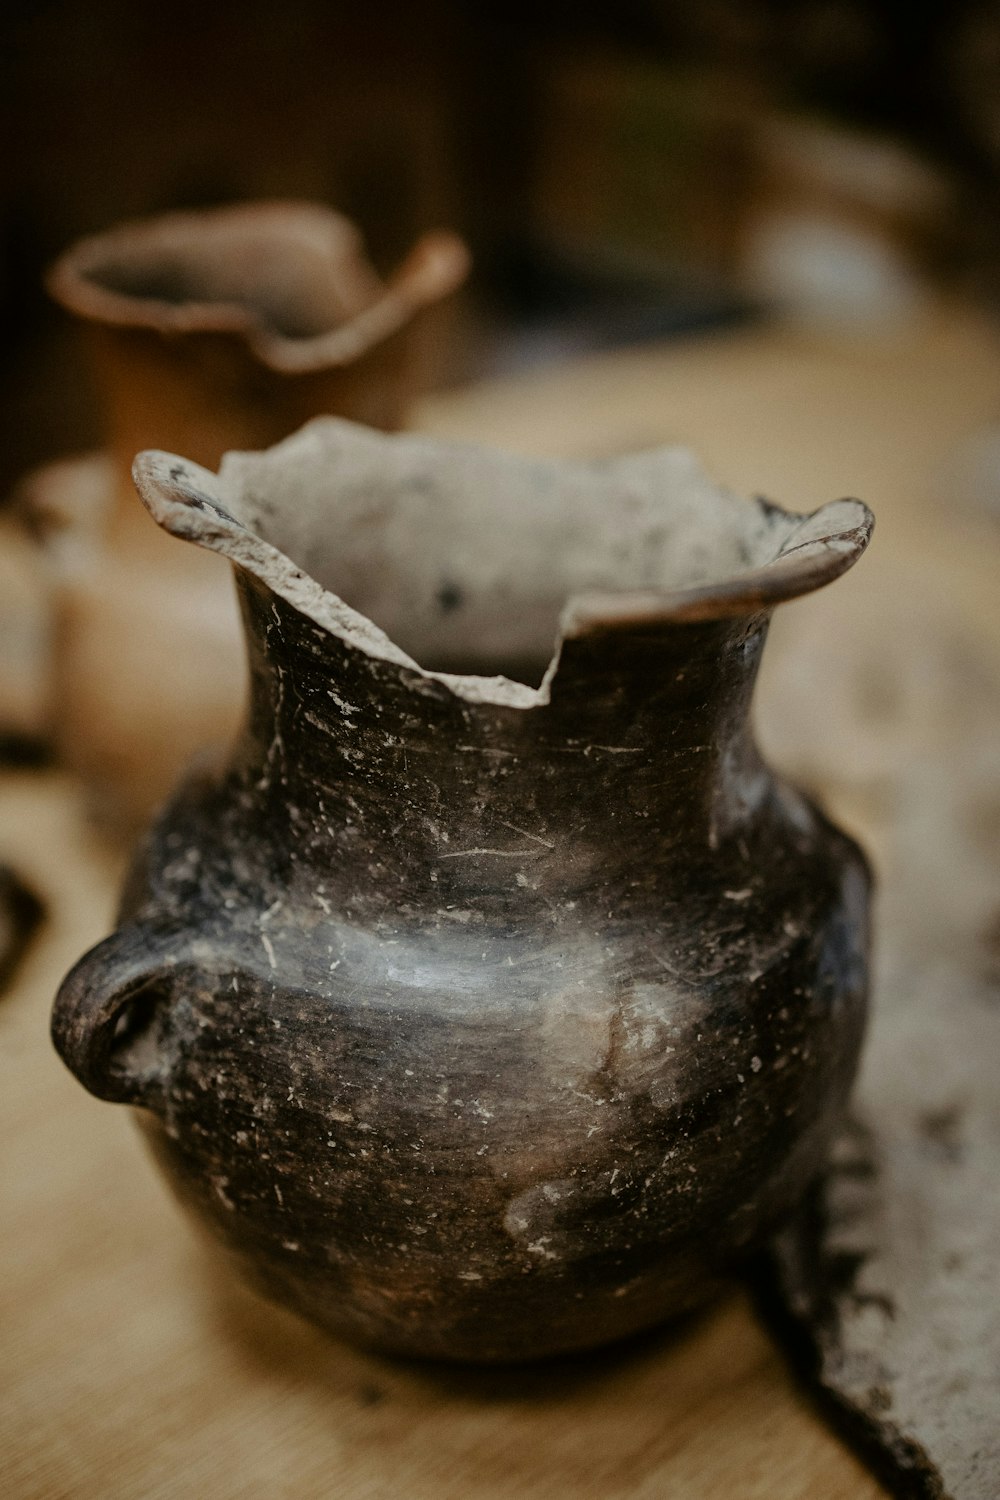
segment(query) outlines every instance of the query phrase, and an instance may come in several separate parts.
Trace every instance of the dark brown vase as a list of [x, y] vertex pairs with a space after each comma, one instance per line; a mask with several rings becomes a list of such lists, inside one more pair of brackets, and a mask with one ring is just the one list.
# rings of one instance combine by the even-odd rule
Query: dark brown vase
[[726, 495], [682, 452], [668, 449], [591, 467], [537, 462], [322, 420], [265, 454], [228, 454], [218, 476], [163, 452], [142, 455], [135, 471], [145, 504], [165, 529], [234, 562], [251, 660], [251, 701], [245, 729], [227, 765], [189, 780], [160, 820], [131, 874], [119, 929], [68, 975], [54, 1007], [54, 1040], [66, 1063], [97, 1096], [135, 1105], [165, 1173], [260, 1288], [328, 1329], [383, 1350], [457, 1359], [512, 1360], [577, 1349], [630, 1333], [696, 1304], [790, 1210], [819, 1170], [853, 1078], [864, 1023], [869, 875], [859, 849], [759, 761], [747, 725], [752, 689], [773, 606], [835, 579], [866, 547], [872, 516], [858, 501], [835, 502], [807, 518]]

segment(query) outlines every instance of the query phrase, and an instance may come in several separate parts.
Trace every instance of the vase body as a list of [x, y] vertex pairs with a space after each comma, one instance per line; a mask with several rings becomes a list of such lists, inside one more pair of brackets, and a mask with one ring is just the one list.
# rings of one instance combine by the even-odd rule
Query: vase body
[[[319, 413], [335, 413], [387, 429], [399, 427], [430, 369], [440, 301], [460, 283], [468, 266], [464, 248], [451, 234], [427, 234], [388, 283], [375, 275], [352, 224], [318, 204], [260, 203], [152, 219], [82, 241], [65, 254], [49, 274], [50, 291], [81, 322], [107, 421], [107, 454], [44, 468], [26, 486], [28, 508], [47, 544], [60, 596], [54, 668], [55, 734], [62, 759], [83, 776], [108, 819], [133, 827], [159, 802], [196, 749], [231, 737], [244, 693], [243, 656], [237, 611], [225, 565], [214, 554], [173, 547], [136, 504], [130, 469], [136, 453], [150, 447], [171, 448], [214, 467], [226, 450], [267, 448]], [[102, 489], [95, 505], [93, 493], [98, 470]]]
[[[476, 472], [468, 451], [316, 424], [292, 443], [215, 478], [159, 455], [139, 480], [162, 525], [235, 557], [250, 660], [250, 711], [229, 762], [183, 786], [152, 833], [130, 877], [119, 931], [80, 962], [58, 998], [53, 1030], [62, 1055], [94, 1093], [135, 1104], [167, 1177], [260, 1288], [338, 1335], [388, 1351], [456, 1359], [515, 1360], [593, 1346], [692, 1307], [787, 1213], [819, 1170], [852, 1080], [864, 1023], [868, 873], [857, 847], [759, 761], [747, 725], [750, 695], [776, 589], [802, 593], [810, 565], [840, 571], [868, 538], [863, 508], [852, 504], [837, 538], [801, 519], [761, 512], [768, 566], [684, 590], [624, 591], [658, 542], [703, 572], [702, 551], [719, 547], [719, 515], [700, 518], [689, 492], [661, 521], [647, 502], [630, 555], [593, 567], [598, 595], [578, 594], [545, 677], [530, 577], [476, 574], [476, 548], [416, 558], [423, 523], [389, 538], [441, 466]], [[339, 595], [365, 600], [376, 620], [404, 610], [427, 670], [317, 580], [319, 557], [291, 523], [281, 552], [256, 529], [275, 501], [303, 510], [304, 475], [326, 467], [332, 492], [358, 445], [393, 478], [394, 509], [356, 467], [357, 487], [325, 529]], [[562, 489], [583, 526], [594, 473], [489, 459], [522, 500], [524, 573], [532, 574], [530, 519]], [[642, 469], [608, 469], [606, 518], [616, 500], [634, 506]], [[650, 492], [679, 473], [647, 461]], [[369, 551], [372, 524], [384, 529], [380, 568]], [[424, 571], [436, 586], [419, 623]], [[605, 544], [623, 522], [595, 520]], [[430, 499], [448, 534], [447, 496]], [[282, 497], [282, 453], [294, 471]], [[675, 547], [670, 527], [693, 528]], [[407, 602], [403, 574], [420, 585]]]

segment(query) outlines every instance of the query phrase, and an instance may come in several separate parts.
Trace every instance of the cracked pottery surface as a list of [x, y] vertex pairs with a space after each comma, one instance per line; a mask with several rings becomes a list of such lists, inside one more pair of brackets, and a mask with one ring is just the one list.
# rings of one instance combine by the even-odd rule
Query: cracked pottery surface
[[227, 761], [191, 775], [151, 833], [128, 881], [119, 930], [79, 962], [57, 997], [53, 1037], [68, 1066], [98, 1096], [132, 1104], [172, 1184], [260, 1288], [334, 1332], [382, 1350], [454, 1359], [515, 1360], [600, 1344], [692, 1307], [789, 1212], [821, 1167], [854, 1075], [865, 1015], [869, 872], [858, 847], [760, 761], [747, 726], [753, 684], [773, 607], [832, 580], [861, 555], [873, 523], [860, 502], [842, 500], [804, 517], [721, 491], [683, 450], [659, 450], [593, 466], [539, 462], [321, 419], [267, 453], [229, 453], [218, 475], [162, 451], [140, 456], [135, 478], [159, 525], [233, 562], [247, 634], [251, 687], [246, 725]]

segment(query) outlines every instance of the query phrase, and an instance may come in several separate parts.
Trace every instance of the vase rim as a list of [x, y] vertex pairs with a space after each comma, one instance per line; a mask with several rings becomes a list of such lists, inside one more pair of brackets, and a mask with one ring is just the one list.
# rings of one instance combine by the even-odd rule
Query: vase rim
[[[583, 638], [655, 631], [659, 628], [768, 614], [779, 604], [815, 591], [845, 573], [865, 551], [874, 529], [874, 514], [857, 499], [834, 500], [809, 513], [793, 512], [760, 497], [738, 503], [758, 507], [754, 515], [781, 528], [781, 543], [774, 557], [716, 580], [687, 587], [655, 588], [577, 589], [566, 594], [548, 667], [538, 688], [507, 677], [430, 670], [407, 653], [375, 622], [316, 579], [283, 550], [230, 512], [230, 489], [257, 462], [306, 457], [331, 466], [344, 446], [356, 442], [393, 445], [397, 453], [416, 448], [443, 460], [454, 454], [508, 470], [512, 480], [529, 470], [608, 477], [609, 486], [624, 467], [684, 460], [706, 485], [711, 483], [688, 450], [666, 446], [596, 464], [527, 458], [504, 451], [415, 434], [383, 434], [339, 418], [320, 417], [268, 451], [226, 454], [218, 474], [162, 450], [147, 450], [136, 457], [132, 473], [141, 499], [155, 521], [170, 534], [226, 556], [310, 621], [348, 646], [443, 687], [469, 703], [528, 708], [547, 704], [565, 643]], [[730, 502], [735, 498], [718, 486], [717, 494]]]
[[[361, 233], [352, 221], [321, 202], [276, 198], [174, 212], [125, 222], [75, 242], [50, 267], [45, 280], [50, 295], [74, 316], [111, 328], [157, 333], [167, 337], [200, 334], [228, 335], [242, 341], [259, 361], [276, 372], [291, 375], [351, 364], [408, 323], [419, 310], [457, 290], [468, 274], [470, 259], [463, 241], [451, 231], [433, 230], [422, 235], [386, 281], [379, 277], [367, 257]], [[313, 275], [324, 280], [343, 306], [333, 326], [306, 333], [284, 331], [262, 312], [263, 295], [257, 301], [248, 293], [166, 296], [153, 280], [147, 293], [141, 291], [141, 276], [183, 263], [193, 277], [210, 256], [216, 266], [229, 259], [239, 277], [246, 278], [248, 264], [263, 294], [269, 265], [304, 254], [313, 260]], [[252, 254], [265, 242], [272, 249], [271, 257]]]

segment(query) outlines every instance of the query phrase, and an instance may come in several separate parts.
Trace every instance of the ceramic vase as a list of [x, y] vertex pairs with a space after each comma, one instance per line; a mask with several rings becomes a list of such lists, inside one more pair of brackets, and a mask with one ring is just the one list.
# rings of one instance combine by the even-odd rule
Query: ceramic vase
[[188, 778], [152, 832], [129, 878], [119, 928], [67, 977], [54, 1007], [54, 1040], [64, 1059], [93, 1094], [135, 1106], [159, 1162], [179, 1194], [257, 1287], [336, 1334], [381, 1350], [451, 1359], [511, 1361], [579, 1349], [629, 1334], [700, 1303], [786, 1215], [821, 1168], [854, 1074], [864, 1024], [870, 876], [858, 847], [760, 760], [748, 724], [753, 684], [774, 607], [833, 580], [865, 549], [873, 522], [862, 503], [842, 500], [804, 517], [715, 487], [687, 453], [667, 449], [593, 466], [538, 462], [322, 420], [266, 453], [227, 455], [218, 475], [164, 452], [141, 456], [135, 474], [146, 507], [167, 532], [227, 558], [235, 567], [251, 669], [246, 724], [226, 765]]

